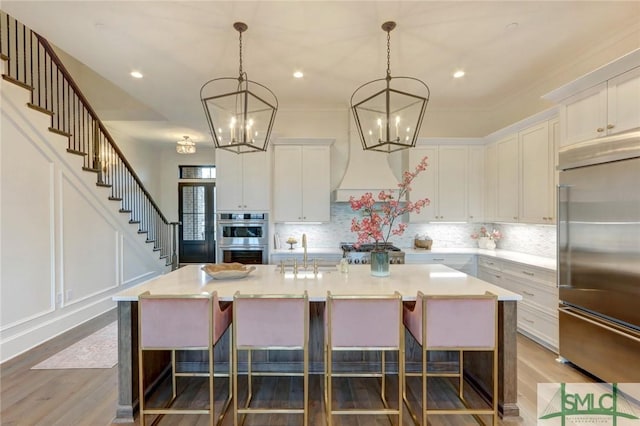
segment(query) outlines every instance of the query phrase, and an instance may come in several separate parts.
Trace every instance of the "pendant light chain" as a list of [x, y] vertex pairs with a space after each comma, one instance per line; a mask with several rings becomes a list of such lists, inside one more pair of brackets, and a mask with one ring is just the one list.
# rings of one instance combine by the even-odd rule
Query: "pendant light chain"
[[242, 44], [242, 31], [239, 31], [239, 74], [241, 79], [243, 75], [243, 68], [242, 49], [243, 45]]
[[390, 71], [390, 31], [391, 30], [387, 31], [387, 79], [390, 79], [391, 76]]

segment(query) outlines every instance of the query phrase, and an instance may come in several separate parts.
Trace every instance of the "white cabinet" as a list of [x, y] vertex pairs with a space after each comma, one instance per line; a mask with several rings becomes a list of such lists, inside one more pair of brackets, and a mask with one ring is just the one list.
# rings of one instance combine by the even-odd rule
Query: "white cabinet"
[[565, 146], [586, 140], [622, 132], [640, 127], [640, 67], [637, 67], [597, 85], [582, 91], [562, 101], [560, 116], [562, 129], [561, 146]]
[[518, 190], [519, 163], [518, 134], [513, 134], [497, 142], [497, 150], [496, 154], [497, 166], [497, 184], [496, 191], [497, 209], [495, 218], [497, 221], [510, 222], [518, 221]]
[[216, 153], [216, 199], [218, 211], [270, 211], [271, 177], [271, 151], [242, 154], [237, 154], [217, 148]]
[[487, 146], [485, 160], [485, 220], [492, 221], [551, 224], [555, 223], [555, 152], [554, 145], [558, 127], [557, 120], [551, 120], [552, 125], [547, 121], [531, 126]]
[[554, 272], [552, 271], [515, 262], [507, 261], [480, 255], [478, 259], [478, 278], [519, 294], [524, 298], [518, 304], [518, 331], [530, 337], [557, 352], [558, 344], [558, 291]]
[[469, 222], [480, 222], [484, 221], [484, 184], [485, 162], [485, 146], [468, 146], [467, 189], [467, 216]]
[[484, 185], [484, 219], [488, 221], [494, 221], [497, 216], [497, 203], [498, 171], [497, 148], [497, 143], [493, 143], [486, 146], [485, 151], [485, 162]]
[[323, 145], [278, 145], [274, 147], [274, 186], [273, 209], [275, 222], [330, 222], [330, 144]]
[[548, 224], [553, 222], [554, 215], [553, 211], [555, 190], [553, 165], [555, 164], [554, 157], [553, 136], [548, 123], [546, 122], [529, 128], [519, 133], [520, 152], [519, 156], [520, 160], [520, 202], [518, 219], [520, 222]]
[[410, 222], [456, 221], [467, 221], [467, 200], [468, 146], [440, 145], [441, 146], [419, 147], [410, 151], [410, 164], [416, 164], [426, 155], [429, 159], [427, 169], [416, 177], [412, 185], [412, 190], [409, 194], [410, 199], [414, 201], [425, 198], [430, 198], [430, 205], [422, 209], [420, 213], [411, 213]]

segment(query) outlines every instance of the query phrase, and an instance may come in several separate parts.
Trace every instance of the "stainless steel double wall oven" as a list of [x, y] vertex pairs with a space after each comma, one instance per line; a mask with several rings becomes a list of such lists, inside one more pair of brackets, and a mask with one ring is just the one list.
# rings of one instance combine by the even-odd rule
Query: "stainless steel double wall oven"
[[222, 263], [239, 262], [245, 264], [268, 264], [268, 213], [218, 213], [217, 222], [217, 262]]

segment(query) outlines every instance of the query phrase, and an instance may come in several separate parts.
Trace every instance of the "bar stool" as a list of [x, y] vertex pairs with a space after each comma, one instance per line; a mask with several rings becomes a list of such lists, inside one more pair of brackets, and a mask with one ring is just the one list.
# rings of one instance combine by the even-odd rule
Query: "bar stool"
[[[420, 373], [407, 373], [406, 376], [419, 376], [422, 380], [422, 425], [427, 426], [427, 415], [493, 415], [493, 425], [497, 426], [498, 414], [498, 313], [497, 296], [488, 292], [484, 295], [438, 296], [426, 296], [418, 291], [416, 304], [412, 309], [405, 305], [404, 310], [404, 323], [406, 328], [422, 348], [422, 365]], [[470, 407], [464, 397], [464, 351], [486, 351], [492, 353], [492, 368], [493, 390], [491, 409], [486, 409]], [[465, 407], [457, 409], [429, 409], [427, 403], [427, 385], [428, 377], [458, 377], [458, 397]], [[427, 373], [427, 354], [429, 350], [448, 351], [458, 351], [458, 371], [446, 373]], [[416, 416], [406, 399], [406, 387], [403, 397], [416, 425], [419, 424]]]
[[[218, 374], [214, 373], [214, 347], [231, 324], [232, 312], [231, 305], [222, 311], [216, 292], [192, 295], [154, 295], [146, 292], [139, 296], [138, 307], [138, 322], [139, 350], [138, 354], [140, 425], [145, 426], [145, 415], [162, 415], [209, 414], [209, 425], [214, 425], [215, 411], [214, 376], [229, 377], [228, 395], [218, 419], [218, 425], [222, 422], [232, 396], [231, 381], [231, 342], [229, 342], [229, 369], [227, 373]], [[144, 353], [148, 351], [167, 351], [171, 351], [172, 397], [164, 407], [146, 408], [144, 378]], [[208, 377], [209, 397], [209, 409], [185, 409], [171, 408], [177, 397], [177, 377]], [[208, 369], [205, 373], [193, 372], [176, 372], [176, 350], [204, 350], [208, 352]]]
[[[306, 290], [303, 295], [254, 295], [235, 293], [234, 297], [233, 326], [233, 396], [234, 425], [238, 426], [238, 414], [244, 414], [243, 423], [247, 414], [267, 414], [271, 413], [290, 414], [303, 414], [303, 425], [308, 426], [308, 379], [309, 361], [308, 352], [309, 330], [309, 302]], [[253, 395], [252, 382], [253, 376], [295, 376], [303, 378], [303, 408], [254, 408], [250, 407]], [[303, 357], [303, 373], [280, 373], [252, 372], [251, 355], [252, 350], [301, 350]], [[238, 356], [240, 350], [247, 351], [248, 355], [247, 372], [247, 398], [243, 408], [239, 408], [238, 394]]]
[[[360, 296], [345, 295], [335, 296], [328, 292], [325, 313], [325, 349], [324, 353], [325, 369], [325, 390], [324, 394], [327, 420], [328, 426], [332, 425], [333, 415], [398, 415], [398, 425], [402, 425], [404, 377], [404, 335], [402, 321], [402, 297], [397, 291], [392, 295]], [[380, 395], [384, 408], [374, 409], [333, 409], [333, 377], [381, 377]], [[353, 372], [333, 373], [333, 351], [355, 351], [381, 351], [381, 370], [370, 373], [359, 373]], [[385, 355], [389, 351], [398, 351], [398, 409], [389, 408], [386, 398], [386, 386]]]

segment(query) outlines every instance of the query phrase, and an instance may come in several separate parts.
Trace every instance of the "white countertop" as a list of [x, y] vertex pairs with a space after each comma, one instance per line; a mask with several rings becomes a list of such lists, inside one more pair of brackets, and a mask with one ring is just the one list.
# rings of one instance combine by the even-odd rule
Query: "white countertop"
[[430, 250], [411, 248], [402, 248], [406, 256], [425, 254], [472, 254], [485, 256], [512, 261], [555, 271], [556, 269], [556, 259], [544, 257], [517, 252], [499, 249], [492, 250], [475, 248], [434, 248]]
[[113, 296], [113, 301], [136, 301], [141, 293], [149, 291], [153, 294], [171, 294], [180, 295], [216, 291], [221, 301], [232, 301], [236, 290], [248, 294], [301, 294], [306, 290], [311, 301], [325, 301], [327, 290], [337, 295], [353, 294], [360, 295], [391, 294], [395, 291], [401, 292], [404, 301], [415, 301], [418, 290], [430, 295], [456, 295], [483, 294], [487, 291], [495, 293], [500, 301], [514, 301], [523, 299], [520, 295], [440, 264], [422, 265], [408, 265], [390, 265], [390, 276], [382, 278], [370, 276], [370, 265], [350, 265], [348, 273], [341, 273], [336, 270], [322, 271], [315, 277], [312, 272], [295, 276], [291, 273], [280, 274], [276, 265], [256, 265], [256, 269], [247, 277], [235, 280], [214, 280], [199, 268], [203, 265], [189, 265], [126, 290]]

